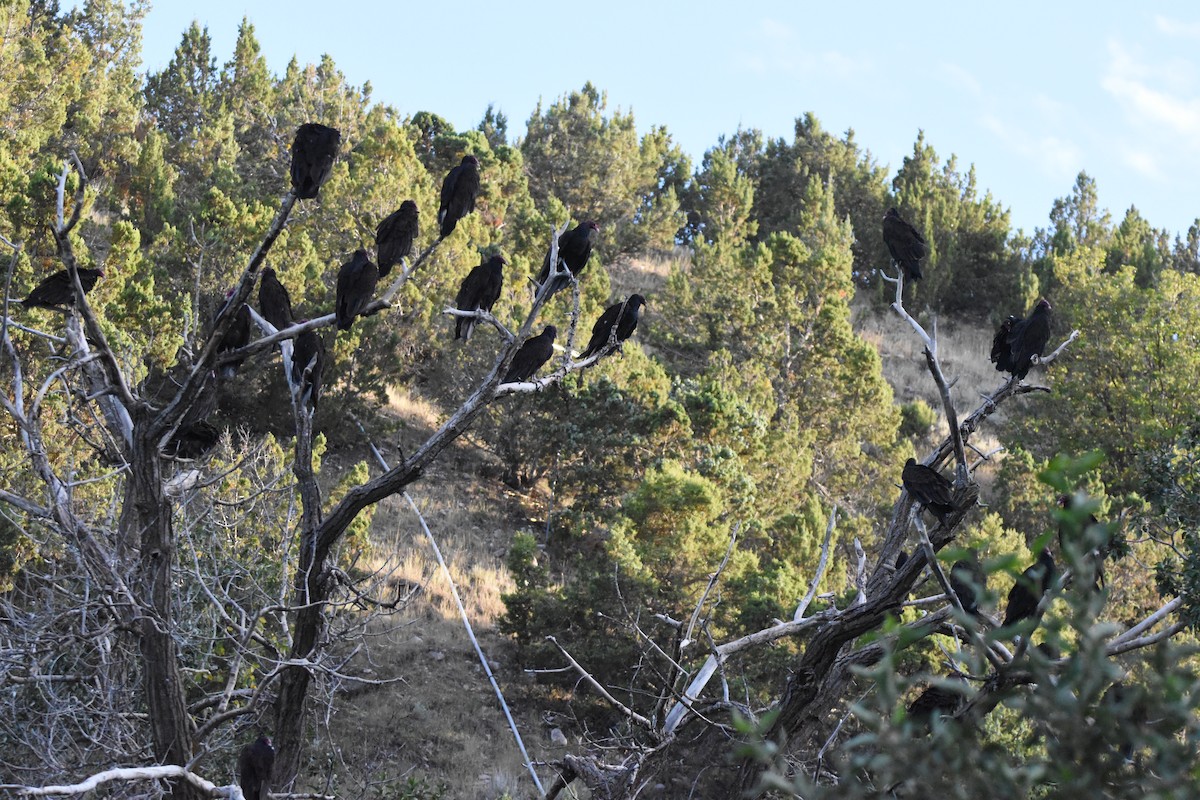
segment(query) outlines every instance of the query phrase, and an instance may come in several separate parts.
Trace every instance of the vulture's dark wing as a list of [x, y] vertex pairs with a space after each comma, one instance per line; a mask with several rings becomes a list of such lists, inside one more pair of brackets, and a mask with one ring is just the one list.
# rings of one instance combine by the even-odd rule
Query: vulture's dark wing
[[[251, 321], [248, 307], [243, 303], [235, 314], [233, 321], [226, 330], [218, 346], [218, 353], [232, 352], [245, 346], [249, 343]], [[224, 365], [220, 368], [219, 373], [221, 377], [229, 378], [236, 374], [239, 367], [244, 363], [244, 358]], [[226, 305], [231, 301], [232, 292], [230, 292], [225, 304]], [[217, 316], [221, 315], [219, 310]]]
[[[74, 304], [75, 294], [73, 282], [68, 271], [64, 269], [54, 273], [39, 283], [21, 303], [26, 308], [40, 307], [47, 308], [65, 307]], [[78, 269], [79, 280], [85, 294], [92, 289], [103, 272], [98, 269]]]
[[1012, 371], [1011, 349], [1008, 340], [1014, 326], [1022, 320], [1014, 315], [1009, 315], [1001, 324], [993, 338], [989, 359], [998, 371], [1008, 372]]
[[1051, 320], [1051, 305], [1044, 299], [1039, 301], [1034, 310], [1027, 319], [1014, 324], [1008, 338], [1011, 356], [1011, 373], [1019, 379], [1023, 379], [1031, 369], [1033, 357], [1042, 355], [1049, 340]]
[[627, 299], [611, 305], [604, 311], [592, 328], [592, 334], [586, 349], [579, 357], [581, 360], [589, 357], [601, 351], [613, 337], [613, 331], [615, 326], [615, 337], [618, 344], [627, 340], [636, 329], [645, 300], [640, 294], [634, 294]]
[[360, 315], [373, 298], [379, 275], [378, 269], [369, 259], [365, 251], [360, 249], [355, 252], [350, 261], [343, 264], [338, 273], [335, 311], [338, 330], [350, 330], [356, 317]]
[[581, 360], [589, 357], [600, 351], [610, 339], [624, 302], [619, 302], [607, 307], [593, 326], [591, 337], [586, 349], [578, 356]]
[[1033, 617], [1042, 597], [1049, 588], [1055, 576], [1056, 567], [1048, 550], [1042, 550], [1037, 562], [1026, 569], [1014, 584], [1009, 593], [1003, 625], [1005, 627]]
[[911, 279], [918, 280], [922, 277], [919, 263], [928, 253], [928, 247], [925, 239], [915, 227], [901, 217], [896, 209], [892, 207], [883, 218], [883, 237], [893, 261], [900, 264]]
[[453, 232], [458, 221], [474, 210], [476, 200], [480, 187], [479, 163], [475, 155], [464, 156], [460, 165], [450, 170], [443, 182], [441, 190], [438, 218], [441, 238], [445, 238]]
[[964, 611], [971, 614], [978, 614], [980, 602], [984, 596], [987, 586], [987, 576], [978, 561], [972, 558], [967, 558], [955, 562], [951, 568], [948, 578], [950, 585], [962, 604]]
[[411, 254], [414, 242], [418, 234], [418, 209], [414, 200], [405, 200], [398, 209], [380, 223], [376, 231], [376, 240], [379, 278], [385, 278], [395, 264], [399, 264], [401, 260]]
[[275, 751], [268, 737], [260, 736], [254, 743], [244, 746], [239, 753], [238, 764], [239, 785], [246, 800], [266, 800], [275, 758]]
[[555, 327], [547, 325], [539, 336], [532, 337], [525, 342], [515, 355], [503, 382], [514, 382], [527, 381], [532, 378], [539, 368], [549, 360], [553, 353], [553, 343], [557, 332]]
[[290, 297], [286, 289], [278, 279], [276, 271], [269, 267], [263, 270], [260, 282], [258, 299], [260, 314], [278, 330], [291, 327], [293, 318]]
[[321, 185], [328, 179], [340, 145], [340, 132], [333, 128], [315, 123], [304, 123], [298, 129], [292, 145], [291, 181], [299, 199], [311, 199], [317, 197]]
[[[489, 260], [473, 268], [463, 281], [455, 302], [458, 309], [466, 311], [482, 310], [490, 312], [500, 295], [503, 283], [503, 267], [506, 262], [501, 256], [492, 256]], [[469, 340], [477, 321], [473, 318], [456, 317], [455, 338]]]
[[[589, 261], [595, 241], [598, 236], [599, 226], [595, 221], [584, 221], [571, 230], [564, 232], [558, 241], [558, 254], [560, 262], [577, 280]], [[551, 274], [550, 253], [548, 248], [537, 283], [542, 286]], [[568, 276], [561, 276], [555, 279], [547, 294], [547, 299], [570, 283]]]
[[955, 508], [951, 482], [934, 469], [918, 463], [914, 459], [909, 458], [902, 472], [902, 482], [905, 488], [914, 499], [932, 512], [941, 520]]
[[323, 365], [325, 358], [325, 347], [323, 341], [317, 332], [311, 330], [300, 334], [296, 338], [293, 352], [292, 373], [292, 382], [299, 386], [299, 392], [302, 403], [308, 393], [314, 412], [317, 408], [322, 382]]
[[907, 714], [913, 721], [928, 724], [935, 715], [953, 715], [963, 703], [964, 698], [962, 694], [951, 689], [937, 685], [930, 685], [907, 707]]

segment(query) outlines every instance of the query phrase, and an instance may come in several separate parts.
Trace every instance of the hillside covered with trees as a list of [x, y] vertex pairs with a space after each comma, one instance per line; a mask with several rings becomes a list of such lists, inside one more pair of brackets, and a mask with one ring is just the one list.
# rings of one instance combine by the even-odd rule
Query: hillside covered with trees
[[[518, 497], [530, 519], [497, 517], [511, 586], [499, 624], [514, 707], [553, 705], [576, 720], [579, 737], [516, 796], [665, 797], [1194, 797], [1200, 789], [1195, 643], [1200, 601], [1200, 218], [1185, 232], [1161, 231], [1132, 207], [1117, 220], [1098, 205], [1096, 182], [1082, 172], [1032, 234], [1011, 229], [1008, 209], [920, 133], [901, 165], [879, 165], [864, 145], [802, 113], [790, 140], [731, 130], [693, 163], [664, 127], [645, 129], [590, 83], [539, 106], [520, 129], [491, 106], [472, 130], [456, 130], [433, 109], [405, 115], [345, 81], [332, 57], [272, 74], [247, 21], [224, 64], [204, 28], [190, 27], [164, 71], [140, 74], [140, 11], [110, 0], [63, 11], [53, 2], [0, 4], [0, 256], [6, 294], [0, 336], [0, 772], [4, 788], [73, 784], [117, 768], [170, 768], [113, 777], [103, 796], [226, 797], [229, 767], [260, 733], [274, 738], [271, 791], [356, 797], [355, 783], [331, 784], [309, 742], [338, 710], [349, 667], [377, 629], [409, 601], [372, 523], [384, 500], [439, 487], [428, 476], [462, 447], [481, 495]], [[420, 209], [417, 240], [349, 330], [334, 330], [340, 269], [361, 249], [377, 260], [376, 228], [407, 199]], [[955, 329], [994, 332], [1008, 316], [1027, 317], [1040, 297], [1054, 306], [1049, 345], [1024, 382], [946, 344]], [[314, 122], [339, 131], [337, 154], [316, 198], [298, 198], [293, 165], [297, 129]], [[470, 271], [497, 255], [505, 259], [500, 293], [469, 339], [455, 339], [455, 302]], [[899, 283], [879, 226], [893, 206], [925, 236], [924, 279]], [[590, 259], [554, 294], [538, 281], [565, 232], [590, 221], [599, 227]], [[479, 194], [452, 233], [438, 235], [444, 177], [468, 155], [479, 162]], [[266, 267], [290, 294], [290, 319], [233, 342], [242, 303], [257, 311]], [[580, 358], [601, 312], [636, 292], [647, 302], [634, 335]], [[913, 457], [952, 480], [949, 513], [922, 511], [902, 473]], [[879, 338], [913, 341], [922, 388], [887, 380]], [[1037, 588], [1025, 573], [1045, 548], [1057, 564], [1024, 620], [1003, 622], [1015, 592]], [[532, 378], [513, 377], [522, 342], [552, 325], [559, 348]], [[72, 300], [51, 309], [20, 301], [60, 269]], [[399, 393], [432, 409], [429, 431], [399, 422], [388, 404]], [[403, 679], [405, 664], [372, 664], [383, 677]], [[102, 269], [91, 290], [74, 282]]]

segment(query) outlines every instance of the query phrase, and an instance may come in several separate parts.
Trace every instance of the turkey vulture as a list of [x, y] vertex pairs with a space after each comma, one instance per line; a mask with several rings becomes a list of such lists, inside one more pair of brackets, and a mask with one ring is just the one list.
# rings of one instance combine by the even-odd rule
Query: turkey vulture
[[443, 182], [441, 189], [438, 219], [440, 230], [440, 238], [445, 238], [451, 234], [459, 220], [474, 210], [476, 200], [480, 187], [479, 162], [475, 155], [465, 155], [459, 166], [450, 170]]
[[246, 800], [267, 800], [271, 776], [275, 760], [275, 750], [269, 737], [264, 735], [257, 738], [254, 743], [244, 746], [240, 751], [237, 764], [239, 785]]
[[[208, 417], [217, 409], [219, 391], [215, 380], [205, 380], [200, 386], [196, 397], [191, 406], [185, 412], [178, 428], [167, 442], [163, 449], [165, 455], [181, 459], [199, 459], [216, 445], [220, 437], [221, 430], [207, 421]], [[215, 378], [216, 372], [210, 372], [209, 378]]]
[[907, 708], [907, 716], [916, 723], [930, 724], [934, 716], [953, 715], [962, 705], [964, 698], [962, 694], [952, 689], [939, 685], [934, 684], [928, 686]]
[[315, 123], [304, 123], [298, 129], [292, 145], [291, 181], [299, 199], [311, 199], [317, 197], [320, 187], [328, 178], [340, 145], [340, 132], [333, 128]]
[[[584, 221], [571, 230], [564, 232], [558, 241], [558, 254], [560, 263], [577, 279], [589, 261], [592, 250], [599, 231], [599, 224], [593, 221]], [[568, 276], [561, 276], [555, 279], [546, 295], [547, 299], [570, 283]], [[537, 282], [539, 286], [543, 285], [551, 274], [549, 250], [544, 259], [544, 263]]]
[[[495, 255], [472, 269], [461, 283], [455, 302], [456, 307], [463, 311], [481, 310], [490, 312], [494, 304], [500, 296], [503, 283], [503, 268], [507, 261], [499, 255]], [[463, 317], [456, 317], [455, 338], [469, 340], [477, 320], [473, 318]]]
[[200, 421], [189, 424], [182, 424], [176, 432], [169, 440], [164, 449], [164, 454], [178, 459], [189, 460], [199, 459], [214, 447], [219, 440], [221, 432], [219, 428], [207, 422]]
[[974, 615], [979, 615], [979, 603], [983, 599], [987, 586], [987, 576], [976, 558], [974, 554], [970, 557], [958, 560], [952, 565], [948, 578], [950, 586], [960, 601], [965, 612]]
[[909, 458], [902, 471], [902, 482], [904, 487], [912, 497], [924, 507], [928, 509], [944, 524], [946, 515], [955, 510], [951, 482], [934, 469], [916, 462], [914, 458]]
[[883, 218], [883, 238], [893, 261], [901, 266], [910, 279], [919, 280], [922, 276], [919, 263], [928, 253], [928, 247], [925, 239], [915, 227], [901, 217], [896, 208], [891, 207]]
[[1022, 320], [1014, 315], [1009, 315], [1002, 323], [993, 339], [990, 355], [990, 361], [995, 364], [998, 371], [1011, 371], [1012, 367], [1010, 350], [1008, 339], [1015, 324]]
[[[248, 307], [243, 303], [235, 313], [232, 321], [226, 330], [218, 346], [218, 354], [229, 352], [242, 348], [249, 344], [251, 320]], [[233, 377], [245, 359], [240, 359], [221, 366], [219, 371], [220, 377], [227, 378]], [[219, 317], [221, 313], [233, 298], [234, 290], [229, 290], [226, 295], [226, 300], [216, 316]]]
[[355, 318], [360, 315], [373, 298], [379, 275], [378, 267], [369, 260], [365, 250], [360, 249], [355, 251], [350, 261], [343, 264], [338, 273], [336, 293], [336, 322], [338, 330], [350, 330]]
[[418, 234], [418, 207], [412, 199], [403, 201], [400, 207], [380, 223], [375, 232], [379, 275], [380, 279], [385, 278], [390, 272], [393, 265], [398, 264], [412, 252], [413, 244]]
[[540, 335], [530, 338], [524, 343], [513, 358], [508, 372], [502, 382], [506, 383], [526, 381], [532, 378], [539, 368], [549, 360], [553, 353], [553, 343], [557, 333], [556, 327], [548, 324]]
[[[325, 347], [323, 341], [316, 331], [310, 330], [298, 335], [295, 340], [291, 372], [293, 384], [297, 386], [300, 402], [304, 403], [306, 391], [310, 393], [313, 412], [317, 410], [318, 402], [321, 388], [323, 363], [325, 356]], [[306, 371], [309, 379], [304, 380]]]
[[1048, 549], [1043, 549], [1038, 557], [1037, 562], [1026, 569], [1014, 584], [1008, 595], [1007, 606], [1003, 623], [1004, 628], [1029, 618], [1034, 615], [1042, 597], [1049, 589], [1055, 577], [1056, 565]]
[[[74, 285], [68, 270], [64, 269], [54, 273], [40, 282], [21, 303], [26, 308], [42, 307], [51, 308], [74, 305], [75, 301]], [[81, 286], [86, 295], [104, 274], [102, 270], [81, 268], [77, 270]]]
[[608, 307], [593, 326], [591, 339], [585, 351], [578, 357], [582, 360], [600, 352], [612, 339], [614, 327], [616, 340], [618, 344], [628, 339], [636, 329], [645, 300], [641, 294], [633, 294], [627, 300], [616, 303]]
[[992, 358], [997, 370], [1009, 372], [1018, 379], [1024, 379], [1031, 368], [1033, 356], [1042, 356], [1050, 335], [1051, 313], [1052, 307], [1046, 299], [1040, 299], [1029, 317], [1023, 320], [1012, 316], [1008, 318], [1012, 323], [1004, 341], [1007, 345], [1007, 352], [1001, 342], [1001, 334], [1008, 322], [1002, 325], [993, 341]]
[[292, 326], [292, 309], [288, 292], [278, 279], [275, 271], [268, 267], [263, 270], [260, 283], [258, 296], [259, 310], [263, 318], [278, 330]]
[[1128, 761], [1132, 755], [1135, 742], [1144, 741], [1148, 720], [1151, 720], [1144, 688], [1136, 684], [1126, 684], [1121, 680], [1112, 684], [1101, 697], [1099, 708], [1105, 711], [1119, 733], [1115, 740], [1121, 743], [1116, 748], [1122, 759]]

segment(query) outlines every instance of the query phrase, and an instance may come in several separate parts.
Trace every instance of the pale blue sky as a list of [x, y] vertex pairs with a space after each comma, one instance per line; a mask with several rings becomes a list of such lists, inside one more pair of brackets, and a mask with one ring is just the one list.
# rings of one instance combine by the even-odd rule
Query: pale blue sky
[[161, 70], [193, 17], [209, 27], [219, 64], [228, 60], [242, 15], [251, 19], [271, 70], [280, 74], [293, 54], [304, 64], [329, 53], [352, 84], [372, 83], [375, 99], [408, 114], [432, 110], [460, 129], [475, 127], [489, 102], [508, 114], [510, 139], [520, 136], [539, 98], [549, 102], [590, 80], [607, 93], [610, 106], [633, 110], [640, 129], [663, 123], [697, 163], [705, 150], [740, 125], [790, 139], [795, 118], [810, 110], [833, 132], [854, 128], [857, 140], [894, 174], [922, 127], [942, 158], [956, 152], [962, 168], [974, 162], [980, 184], [1011, 209], [1015, 226], [1045, 226], [1053, 198], [1068, 194], [1078, 170], [1085, 169], [1098, 180], [1102, 203], [1119, 220], [1132, 203], [1156, 226], [1184, 232], [1200, 211], [1200, 5], [1184, 2], [1151, 4], [1022, 2], [994, 3], [710, 2], [494, 3], [353, 3], [210, 0], [202, 4], [158, 1], [145, 21], [144, 56], [146, 69]]

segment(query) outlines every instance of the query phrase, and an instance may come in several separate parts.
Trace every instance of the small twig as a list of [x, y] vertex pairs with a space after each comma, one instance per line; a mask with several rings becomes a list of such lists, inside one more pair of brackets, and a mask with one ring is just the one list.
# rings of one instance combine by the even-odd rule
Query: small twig
[[564, 649], [554, 636], [547, 636], [546, 640], [554, 644], [580, 676], [600, 694], [603, 698], [633, 721], [647, 730], [657, 735], [654, 725], [649, 719], [639, 714], [623, 704], [614, 697]]
[[861, 704], [873, 690], [869, 689], [862, 694], [856, 703], [850, 704], [845, 713], [839, 720], [832, 732], [818, 752], [816, 758], [816, 764], [813, 775], [813, 779], [816, 780], [820, 773], [824, 759], [825, 754], [831, 746], [835, 743], [842, 728], [849, 718], [853, 715], [856, 705]]
[[693, 633], [705, 603], [709, 595], [719, 579], [733, 552], [740, 528], [740, 522], [736, 522], [732, 527], [728, 546], [723, 558], [716, 570], [710, 577], [706, 587], [695, 606], [692, 616], [679, 646], [680, 654], [693, 640]]

